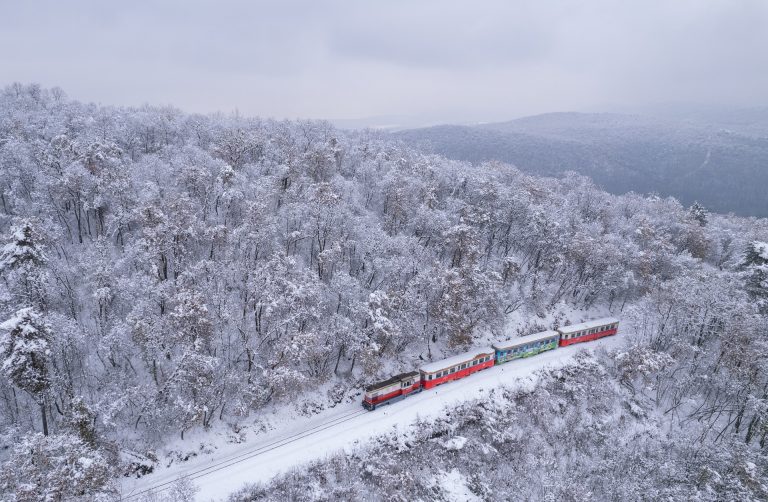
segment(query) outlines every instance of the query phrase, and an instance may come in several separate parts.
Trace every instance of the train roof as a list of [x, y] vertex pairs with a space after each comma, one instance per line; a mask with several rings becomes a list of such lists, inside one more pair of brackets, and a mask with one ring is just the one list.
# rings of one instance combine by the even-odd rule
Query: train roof
[[480, 347], [467, 352], [466, 352], [444, 359], [423, 365], [419, 369], [422, 371], [430, 373], [454, 366], [476, 358], [481, 355], [485, 355], [494, 354], [495, 350], [491, 347]]
[[420, 372], [414, 371], [398, 374], [386, 380], [375, 383], [370, 385], [365, 388], [365, 392], [370, 392], [381, 388], [386, 387], [401, 381], [410, 377], [418, 377]]
[[569, 333], [585, 330], [608, 324], [618, 323], [620, 319], [612, 317], [605, 317], [607, 318], [603, 318], [587, 321], [582, 323], [561, 327], [557, 331]]
[[546, 331], [521, 337], [506, 341], [501, 341], [497, 342], [492, 345], [495, 349], [505, 349], [543, 340], [559, 336], [559, 332], [552, 330]]

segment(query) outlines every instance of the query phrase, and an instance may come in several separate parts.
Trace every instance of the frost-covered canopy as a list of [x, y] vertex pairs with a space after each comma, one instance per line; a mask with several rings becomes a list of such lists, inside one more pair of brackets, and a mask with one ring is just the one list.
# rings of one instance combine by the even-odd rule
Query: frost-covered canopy
[[[150, 470], [167, 441], [223, 423], [251, 424], [270, 408], [291, 407], [294, 413], [311, 413], [354, 398], [366, 384], [494, 341], [585, 321], [594, 310], [632, 319], [641, 348], [669, 354], [674, 364], [626, 367], [626, 384], [639, 390], [663, 382], [650, 399], [677, 419], [733, 435], [753, 445], [765, 439], [765, 302], [768, 291], [759, 267], [768, 234], [767, 221], [709, 214], [683, 207], [675, 199], [633, 194], [610, 196], [584, 177], [537, 178], [497, 161], [475, 164], [452, 161], [393, 142], [374, 132], [344, 132], [318, 121], [284, 122], [234, 116], [188, 115], [170, 107], [112, 108], [70, 101], [58, 90], [16, 85], [0, 90], [0, 233], [3, 242], [0, 317], [3, 323], [0, 428], [9, 447], [24, 437], [46, 452], [59, 435], [72, 435], [130, 475]], [[46, 417], [52, 444], [41, 444], [34, 434], [44, 430]], [[704, 416], [690, 415], [689, 403], [701, 404]]]

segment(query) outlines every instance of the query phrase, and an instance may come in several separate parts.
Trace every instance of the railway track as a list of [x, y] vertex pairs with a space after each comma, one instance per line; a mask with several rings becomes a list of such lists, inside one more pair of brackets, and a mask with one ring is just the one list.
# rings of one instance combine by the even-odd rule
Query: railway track
[[369, 412], [363, 410], [354, 410], [317, 425], [291, 435], [228, 457], [212, 464], [186, 473], [168, 481], [161, 482], [151, 486], [123, 494], [121, 500], [126, 501], [136, 500], [143, 495], [151, 493], [157, 494], [169, 490], [178, 479], [183, 478], [190, 480], [197, 480], [213, 473], [230, 467], [268, 452], [331, 428], [365, 414]]

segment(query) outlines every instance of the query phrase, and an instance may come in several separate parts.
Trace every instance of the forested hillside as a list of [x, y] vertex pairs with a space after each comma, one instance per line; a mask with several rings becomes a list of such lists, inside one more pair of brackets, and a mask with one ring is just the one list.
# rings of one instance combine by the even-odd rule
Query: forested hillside
[[768, 198], [763, 187], [768, 185], [768, 122], [764, 110], [748, 110], [738, 113], [705, 116], [686, 120], [615, 114], [556, 113], [476, 126], [438, 126], [395, 133], [395, 137], [450, 158], [474, 162], [497, 160], [511, 163], [526, 173], [541, 176], [559, 176], [570, 170], [591, 177], [597, 184], [612, 193], [621, 194], [632, 191], [673, 196], [688, 205], [697, 201], [718, 212], [765, 217], [768, 213]]
[[112, 476], [137, 474], [131, 458], [152, 459], [167, 440], [220, 423], [237, 423], [275, 406], [322, 406], [353, 394], [362, 383], [466, 347], [480, 337], [499, 336], [512, 318], [527, 320], [512, 327], [520, 335], [571, 321], [563, 312], [600, 307], [624, 316], [637, 345], [618, 362], [624, 386], [668, 424], [672, 436], [694, 427], [698, 434], [680, 440], [740, 445], [764, 484], [766, 440], [768, 432], [768, 244], [768, 220], [716, 215], [699, 206], [685, 207], [672, 198], [610, 195], [573, 173], [558, 179], [530, 176], [500, 161], [472, 164], [421, 152], [373, 132], [341, 132], [322, 122], [283, 122], [222, 115], [190, 115], [171, 108], [113, 108], [71, 101], [58, 89], [13, 85], [0, 92], [0, 234], [2, 238], [0, 423], [2, 427], [0, 486], [9, 501], [113, 492]]

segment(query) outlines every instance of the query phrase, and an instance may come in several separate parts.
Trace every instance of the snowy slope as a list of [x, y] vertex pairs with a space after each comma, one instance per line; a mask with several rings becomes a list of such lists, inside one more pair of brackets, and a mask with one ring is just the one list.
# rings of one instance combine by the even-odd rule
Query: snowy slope
[[251, 443], [239, 445], [237, 449], [193, 463], [162, 470], [138, 480], [127, 481], [123, 489], [125, 500], [134, 500], [150, 489], [161, 491], [181, 476], [189, 476], [199, 489], [197, 501], [220, 500], [247, 483], [265, 481], [290, 468], [343, 449], [350, 450], [376, 435], [407, 426], [419, 418], [439, 416], [445, 412], [445, 407], [484, 395], [487, 391], [499, 386], [535, 382], [535, 371], [567, 364], [578, 351], [618, 345], [624, 337], [620, 334], [599, 341], [557, 349], [529, 358], [494, 367], [459, 381], [427, 391], [390, 406], [371, 412], [363, 411], [358, 403], [351, 403], [333, 411], [310, 419], [296, 419], [280, 430]]

